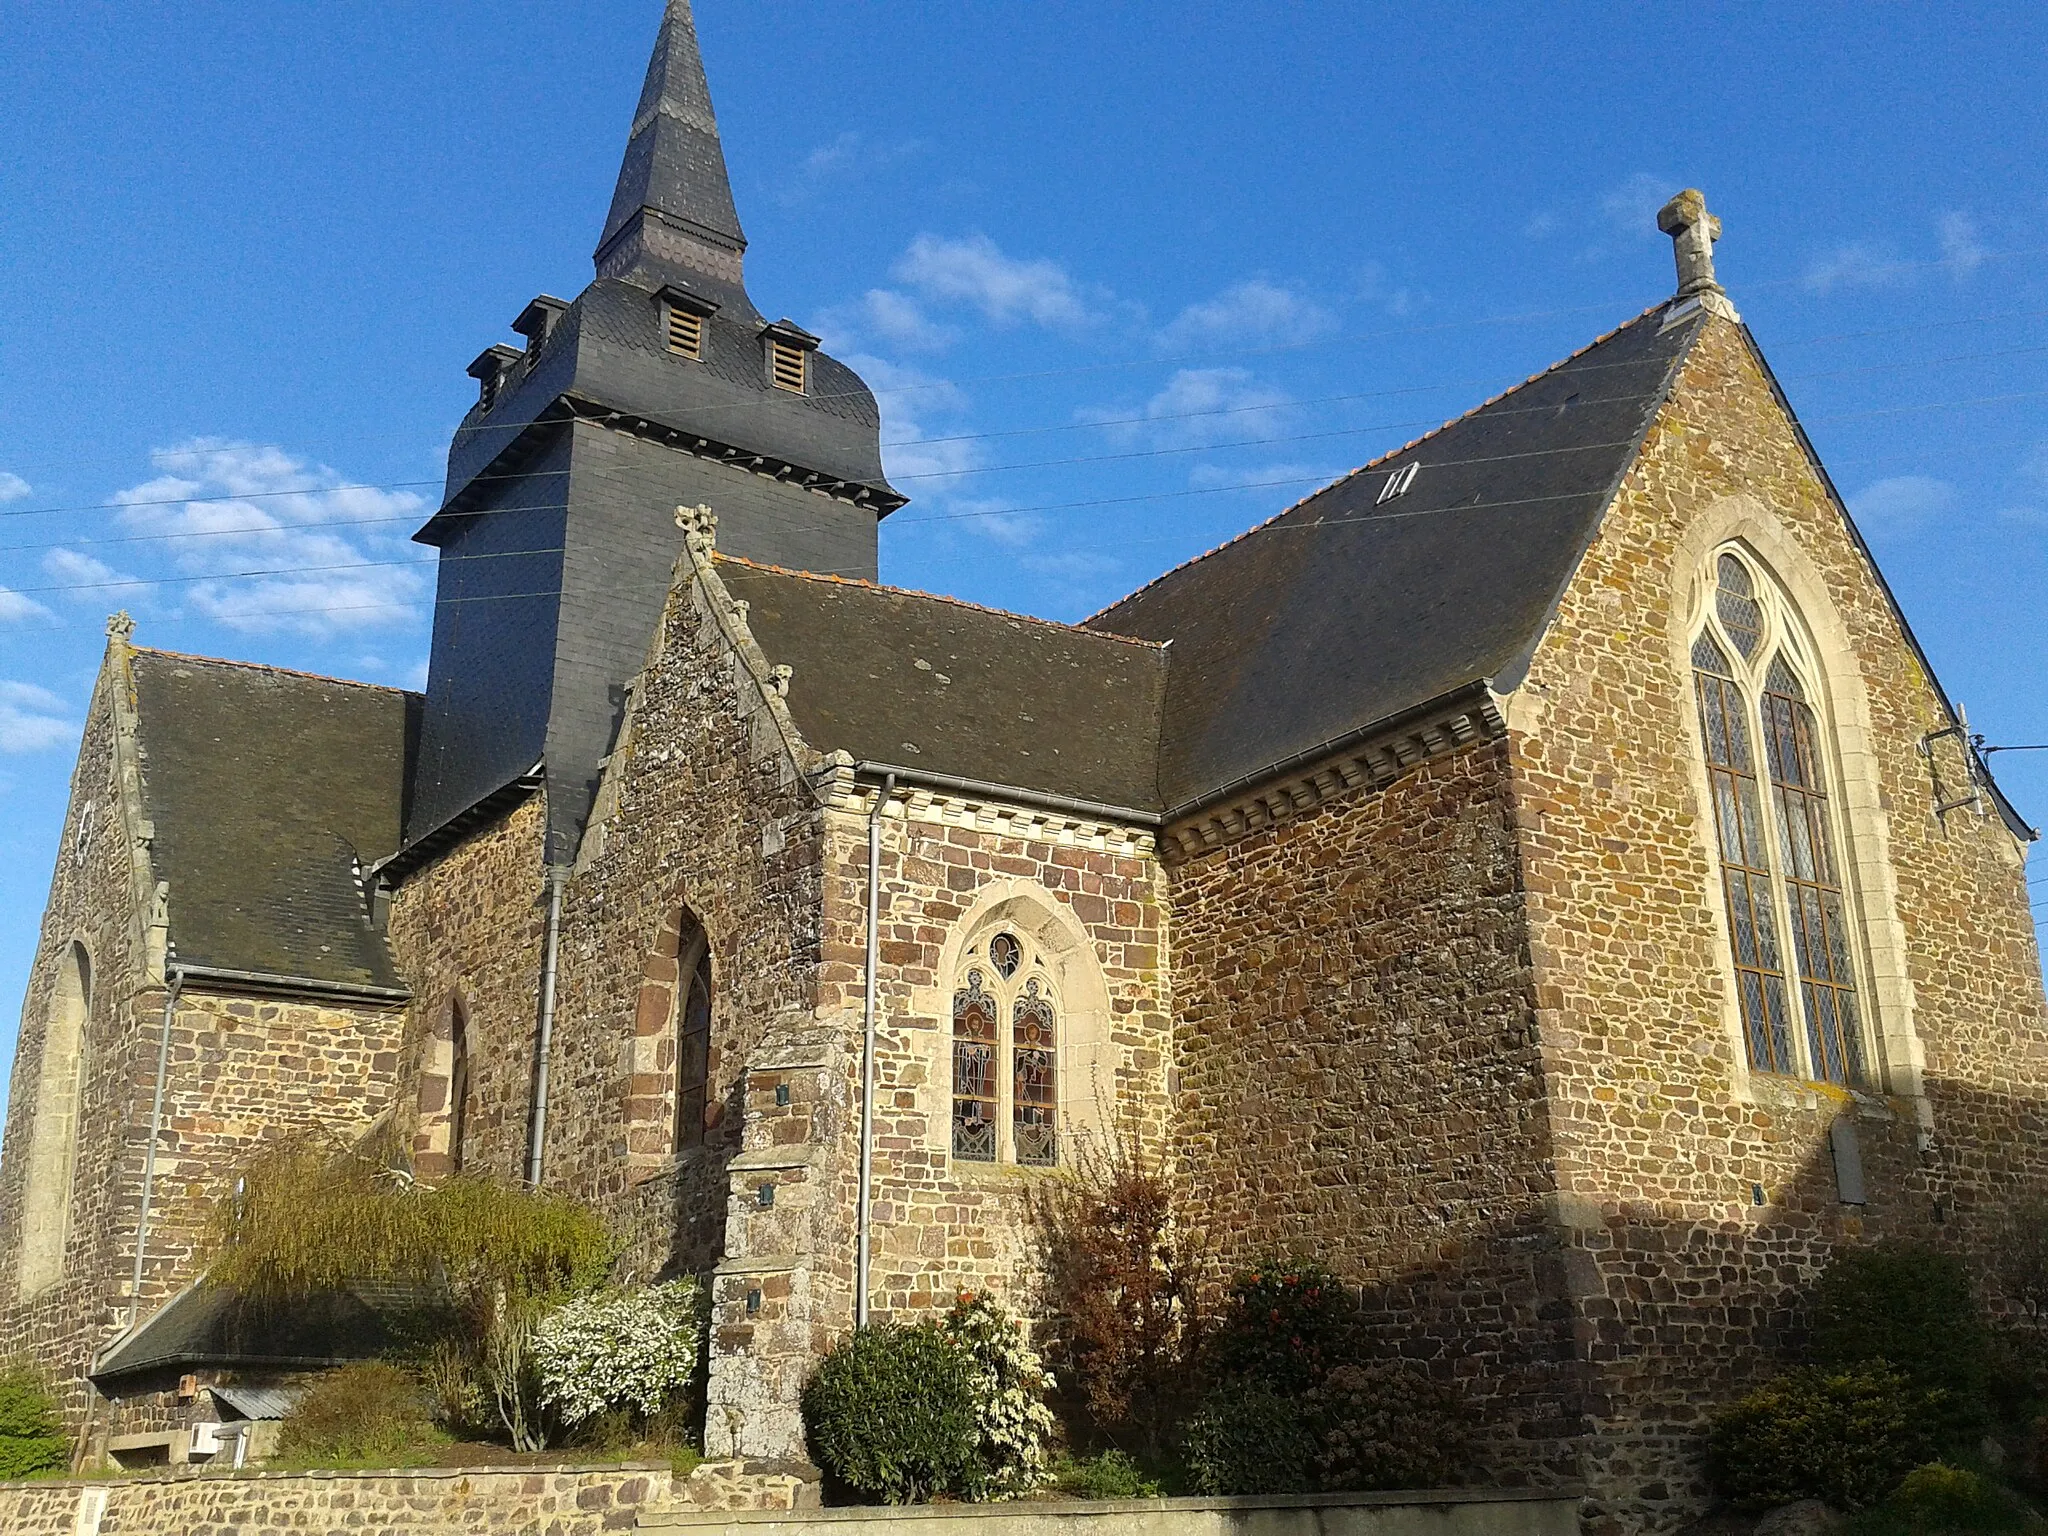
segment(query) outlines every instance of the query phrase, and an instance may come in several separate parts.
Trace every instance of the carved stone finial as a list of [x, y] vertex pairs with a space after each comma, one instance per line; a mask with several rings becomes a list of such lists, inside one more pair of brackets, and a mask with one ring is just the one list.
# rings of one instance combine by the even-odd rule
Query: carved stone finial
[[135, 627], [133, 617], [125, 610], [117, 612], [109, 617], [106, 624], [106, 633], [111, 640], [124, 644], [129, 643]]
[[675, 513], [676, 524], [686, 531], [686, 545], [703, 553], [709, 554], [715, 546], [715, 530], [718, 519], [708, 504], [700, 504], [695, 507], [677, 506]]
[[1685, 189], [1672, 198], [1658, 213], [1658, 229], [1673, 238], [1678, 280], [1677, 296], [1682, 299], [1704, 294], [1722, 294], [1726, 292], [1714, 277], [1713, 245], [1722, 233], [1721, 221], [1707, 210], [1703, 193], [1697, 189]]
[[793, 667], [779, 664], [772, 667], [770, 673], [770, 688], [778, 697], [787, 698], [790, 684], [793, 674]]

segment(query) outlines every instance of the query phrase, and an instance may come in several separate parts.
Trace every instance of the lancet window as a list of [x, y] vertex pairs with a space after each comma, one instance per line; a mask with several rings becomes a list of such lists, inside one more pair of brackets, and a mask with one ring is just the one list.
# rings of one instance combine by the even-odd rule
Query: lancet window
[[952, 1006], [952, 1152], [956, 1159], [973, 1162], [1009, 1161], [1028, 1166], [1053, 1166], [1057, 1160], [1059, 1006], [1045, 961], [1030, 942], [1004, 928], [968, 949]]
[[1749, 1065], [1755, 1070], [1853, 1085], [1865, 1081], [1864, 1017], [1857, 978], [1860, 938], [1852, 926], [1837, 851], [1842, 842], [1830, 793], [1832, 751], [1807, 679], [1816, 675], [1796, 615], [1773, 581], [1743, 553], [1729, 547], [1717, 553], [1711, 570], [1712, 594], [1693, 641], [1691, 656], [1731, 947], [1735, 989]]
[[709, 949], [700, 932], [696, 944], [681, 951], [687, 971], [680, 977], [675, 1012], [677, 1079], [677, 1112], [676, 1143], [680, 1148], [702, 1144], [706, 1129], [712, 991], [712, 976]]

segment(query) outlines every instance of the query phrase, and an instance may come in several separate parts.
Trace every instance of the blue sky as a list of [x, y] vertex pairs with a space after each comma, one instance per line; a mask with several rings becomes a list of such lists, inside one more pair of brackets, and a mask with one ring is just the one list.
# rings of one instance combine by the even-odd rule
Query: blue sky
[[[914, 502], [884, 525], [883, 579], [1072, 619], [1554, 360], [1671, 291], [1671, 254], [1652, 217], [1670, 191], [1699, 184], [1726, 224], [1720, 271], [1846, 494], [1945, 683], [1993, 742], [2048, 742], [2042, 635], [2048, 630], [2048, 11], [2041, 7], [1540, 6], [811, 4], [699, 0], [698, 18], [761, 307], [819, 330], [882, 394], [891, 474]], [[105, 3], [0, 9], [0, 273], [0, 1044], [12, 1036], [107, 611], [130, 608], [142, 643], [414, 685], [422, 679], [432, 572], [407, 536], [433, 505], [446, 441], [475, 391], [462, 369], [538, 291], [572, 297], [585, 283], [660, 6], [653, 0], [578, 5]], [[2024, 814], [2048, 822], [2048, 751], [1995, 760]]]

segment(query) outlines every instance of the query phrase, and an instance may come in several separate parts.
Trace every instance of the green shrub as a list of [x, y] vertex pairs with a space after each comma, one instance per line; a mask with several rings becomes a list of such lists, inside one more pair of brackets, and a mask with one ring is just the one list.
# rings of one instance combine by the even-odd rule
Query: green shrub
[[0, 1370], [0, 1481], [13, 1481], [67, 1469], [71, 1457], [58, 1408], [33, 1368], [19, 1365]]
[[284, 1420], [279, 1439], [279, 1458], [288, 1463], [310, 1466], [418, 1466], [432, 1460], [447, 1437], [433, 1424], [418, 1383], [410, 1373], [388, 1362], [372, 1361], [342, 1366], [315, 1379]]
[[1230, 1385], [1215, 1392], [1185, 1427], [1183, 1448], [1190, 1479], [1198, 1492], [1217, 1495], [1301, 1492], [1312, 1487], [1312, 1466], [1319, 1449], [1319, 1435], [1300, 1393], [1282, 1394], [1260, 1384]]
[[1988, 1335], [1966, 1269], [1957, 1257], [1928, 1248], [1900, 1245], [1846, 1250], [1836, 1256], [1814, 1288], [1812, 1357], [1818, 1365], [1842, 1368], [1883, 1361], [1921, 1389], [1945, 1393], [1933, 1430], [1943, 1449], [1973, 1445], [1983, 1432], [1986, 1418]]
[[1997, 1536], [2039, 1528], [2043, 1524], [2008, 1490], [1980, 1474], [1933, 1462], [1913, 1470], [1887, 1500], [1858, 1517], [1852, 1529], [1855, 1536]]
[[1339, 1365], [1307, 1396], [1306, 1411], [1320, 1433], [1319, 1445], [1312, 1469], [1316, 1485], [1327, 1491], [1361, 1491], [1439, 1487], [1454, 1482], [1469, 1451], [1469, 1433], [1459, 1398], [1419, 1368], [1403, 1361]]
[[1708, 1463], [1717, 1489], [1738, 1507], [1753, 1512], [1804, 1499], [1819, 1499], [1836, 1508], [1854, 1511], [1882, 1499], [1916, 1466], [1933, 1458], [1935, 1441], [1928, 1421], [1945, 1409], [1945, 1394], [1923, 1392], [1880, 1360], [1845, 1369], [1810, 1367], [1788, 1372], [1750, 1394], [1712, 1422]]
[[941, 1493], [978, 1498], [985, 1480], [974, 1401], [974, 1368], [967, 1355], [932, 1322], [911, 1327], [883, 1325], [860, 1329], [826, 1356], [803, 1390], [802, 1410], [813, 1460], [847, 1491], [864, 1500], [896, 1504], [914, 1502]]
[[571, 1424], [582, 1424], [609, 1412], [624, 1412], [641, 1424], [653, 1420], [695, 1377], [704, 1339], [709, 1296], [698, 1279], [686, 1277], [655, 1286], [611, 1287], [569, 1301], [549, 1312], [534, 1330], [530, 1348], [541, 1385], [541, 1399]]
[[1095, 1500], [1154, 1498], [1161, 1496], [1163, 1489], [1159, 1480], [1148, 1476], [1135, 1460], [1120, 1450], [1110, 1449], [1083, 1460], [1062, 1455], [1052, 1465], [1051, 1480], [1058, 1490], [1077, 1498]]
[[1354, 1338], [1354, 1314], [1341, 1280], [1324, 1265], [1314, 1259], [1270, 1257], [1233, 1279], [1221, 1316], [1209, 1340], [1206, 1362], [1214, 1380], [1260, 1383], [1282, 1394], [1310, 1389], [1348, 1355]]

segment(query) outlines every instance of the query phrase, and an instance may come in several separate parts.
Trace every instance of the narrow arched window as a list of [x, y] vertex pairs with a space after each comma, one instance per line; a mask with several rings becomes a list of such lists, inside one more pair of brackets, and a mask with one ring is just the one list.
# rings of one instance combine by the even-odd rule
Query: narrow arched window
[[56, 1284], [63, 1277], [87, 1022], [91, 1004], [91, 966], [83, 947], [72, 942], [61, 957], [46, 1005], [27, 1172], [22, 1198], [17, 1290], [24, 1301]]
[[1830, 1082], [1856, 1082], [1863, 1076], [1860, 1022], [1848, 923], [1832, 839], [1824, 763], [1816, 720], [1801, 684], [1781, 656], [1774, 659], [1765, 683], [1764, 713], [1781, 845], [1784, 849], [1792, 934], [1816, 1075]]
[[996, 1058], [999, 1047], [999, 1003], [984, 987], [984, 973], [978, 968], [969, 969], [965, 986], [955, 992], [953, 1003], [953, 1156], [972, 1161], [996, 1161], [998, 1120]]
[[676, 1142], [679, 1147], [700, 1145], [705, 1140], [710, 1066], [710, 1038], [712, 1007], [712, 973], [710, 953], [700, 931], [696, 943], [682, 955], [688, 971], [679, 978], [676, 1008], [677, 1117]]
[[[1711, 567], [1712, 595], [1693, 640], [1691, 658], [1731, 948], [1736, 996], [1749, 1064], [1755, 1070], [1847, 1084], [1864, 1081], [1866, 1057], [1856, 975], [1856, 942], [1839, 868], [1829, 786], [1831, 751], [1802, 674], [1808, 645], [1788, 599], [1750, 557], [1731, 548], [1718, 552]], [[1793, 1028], [1795, 1002], [1804, 1030]]]
[[1012, 1161], [1027, 1166], [1053, 1166], [1058, 1160], [1058, 1005], [1045, 959], [1025, 936], [1001, 928], [969, 947], [965, 955], [963, 984], [953, 994], [952, 1152], [957, 1159], [978, 1162]]
[[447, 1156], [451, 1171], [460, 1171], [463, 1163], [470, 1090], [470, 1067], [467, 1010], [461, 998], [452, 1001], [450, 1020], [450, 1058], [448, 1082], [448, 1105]]

